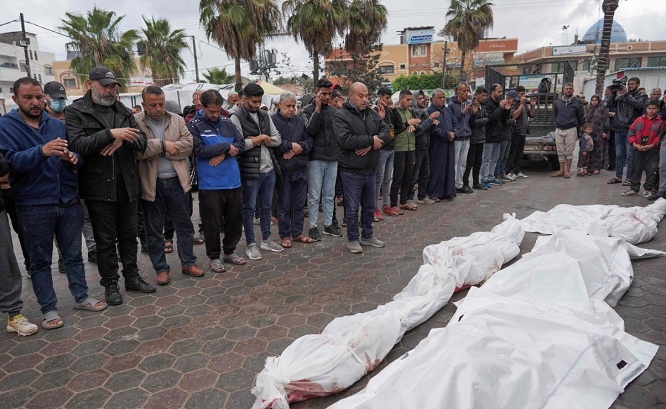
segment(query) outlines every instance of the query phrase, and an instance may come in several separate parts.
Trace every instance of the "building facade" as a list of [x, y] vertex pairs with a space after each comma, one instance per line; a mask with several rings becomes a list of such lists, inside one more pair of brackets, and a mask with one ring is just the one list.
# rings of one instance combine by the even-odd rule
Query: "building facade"
[[27, 76], [27, 66], [29, 65], [32, 77], [37, 80], [42, 84], [55, 80], [53, 65], [55, 58], [55, 54], [48, 52], [40, 51], [37, 35], [30, 33], [25, 33], [29, 43], [27, 47], [28, 53], [28, 58], [26, 63], [25, 48], [19, 44], [23, 39], [23, 32], [8, 32], [4, 33], [0, 33], [0, 96], [10, 101], [12, 93], [11, 89], [15, 81], [23, 77]]

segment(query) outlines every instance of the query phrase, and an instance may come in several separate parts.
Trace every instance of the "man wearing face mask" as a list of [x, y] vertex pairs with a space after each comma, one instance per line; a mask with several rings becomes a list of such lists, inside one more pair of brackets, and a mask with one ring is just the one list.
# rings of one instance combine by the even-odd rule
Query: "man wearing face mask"
[[137, 265], [138, 202], [140, 191], [138, 171], [135, 155], [146, 150], [146, 135], [139, 129], [139, 125], [129, 109], [116, 100], [118, 82], [114, 73], [106, 67], [96, 67], [90, 73], [88, 83], [89, 89], [85, 95], [66, 108], [65, 112], [68, 140], [72, 150], [84, 156], [84, 163], [79, 172], [79, 182], [80, 196], [85, 199], [89, 212], [97, 248], [98, 268], [107, 303], [111, 305], [120, 305], [123, 301], [118, 285], [119, 278], [115, 247], [118, 240], [126, 290], [147, 293], [156, 292], [155, 287], [147, 283], [140, 277]]
[[60, 83], [52, 80], [44, 85], [44, 93], [46, 97], [46, 110], [49, 115], [64, 122], [65, 118], [64, 110], [65, 110], [67, 99], [64, 86]]

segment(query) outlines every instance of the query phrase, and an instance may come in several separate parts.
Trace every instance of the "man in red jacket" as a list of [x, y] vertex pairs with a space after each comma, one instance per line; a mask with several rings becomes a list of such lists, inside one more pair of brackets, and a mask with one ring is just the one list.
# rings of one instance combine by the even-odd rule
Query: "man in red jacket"
[[631, 189], [623, 193], [622, 196], [636, 195], [639, 192], [641, 177], [644, 170], [646, 174], [646, 181], [644, 185], [644, 196], [647, 197], [653, 194], [656, 189], [656, 177], [659, 161], [659, 152], [660, 144], [659, 135], [664, 123], [658, 115], [660, 107], [659, 101], [653, 100], [648, 103], [645, 114], [634, 121], [629, 130], [628, 137], [628, 142], [634, 150], [634, 156], [631, 179]]

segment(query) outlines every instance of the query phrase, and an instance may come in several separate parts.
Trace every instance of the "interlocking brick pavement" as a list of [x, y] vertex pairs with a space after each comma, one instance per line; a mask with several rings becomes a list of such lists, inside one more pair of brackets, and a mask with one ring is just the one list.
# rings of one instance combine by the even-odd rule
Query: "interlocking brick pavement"
[[[264, 259], [198, 279], [180, 274], [176, 252], [168, 256], [173, 271], [171, 284], [150, 295], [125, 294], [125, 304], [97, 313], [74, 311], [64, 275], [58, 273], [55, 263], [53, 275], [65, 328], [21, 338], [4, 332], [0, 334], [0, 408], [97, 408], [249, 408], [254, 400], [250, 391], [266, 357], [280, 354], [293, 340], [305, 334], [318, 333], [336, 316], [371, 310], [388, 301], [407, 284], [422, 263], [422, 247], [453, 237], [488, 230], [502, 221], [502, 213], [515, 212], [520, 219], [537, 210], [545, 211], [560, 203], [642, 205], [650, 203], [641, 196], [619, 197], [624, 187], [604, 183], [612, 174], [584, 178], [550, 179], [547, 167], [535, 166], [527, 170], [528, 178], [430, 206], [420, 205], [418, 211], [376, 223], [376, 235], [388, 244], [384, 249], [367, 248], [364, 255], [354, 255], [345, 250], [346, 239], [326, 236], [322, 242], [309, 245], [298, 244], [278, 255], [263, 251]], [[663, 258], [634, 262], [635, 280], [616, 310], [625, 320], [627, 332], [662, 346], [666, 345], [666, 277]], [[649, 369], [633, 382], [614, 404], [614, 408], [666, 408], [666, 349], [661, 348]], [[428, 321], [406, 334], [377, 369], [345, 392], [329, 397], [291, 405], [295, 409], [323, 408], [363, 388], [369, 379], [392, 361], [414, 347], [434, 328], [445, 326], [456, 309], [451, 302]], [[24, 279], [24, 314], [36, 323], [42, 319], [28, 279]], [[86, 264], [88, 282], [93, 296], [103, 297], [95, 265]], [[139, 256], [141, 274], [154, 283], [154, 274], [146, 254]], [[666, 250], [666, 233], [663, 228], [646, 247]], [[529, 252], [537, 236], [527, 233], [521, 251]], [[203, 245], [195, 248], [201, 267], [208, 268]], [[23, 259], [16, 240], [15, 247], [20, 266]], [[465, 297], [465, 291], [455, 294], [452, 301]], [[242, 242], [238, 252], [246, 250]]]

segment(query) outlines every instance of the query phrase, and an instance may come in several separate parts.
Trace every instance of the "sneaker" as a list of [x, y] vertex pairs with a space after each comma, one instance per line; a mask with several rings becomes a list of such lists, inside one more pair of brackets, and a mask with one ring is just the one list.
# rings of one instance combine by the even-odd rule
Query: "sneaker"
[[125, 287], [126, 291], [133, 291], [141, 293], [152, 293], [156, 292], [156, 288], [145, 281], [137, 274], [136, 275], [125, 279]]
[[269, 239], [262, 241], [261, 246], [260, 244], [260, 249], [264, 250], [279, 253], [277, 252], [281, 252], [285, 249], [283, 247], [271, 239], [269, 237]]
[[379, 209], [375, 209], [374, 212], [374, 221], [380, 221], [384, 220], [384, 218]]
[[262, 259], [262, 256], [256, 244], [254, 243], [253, 243], [247, 246], [246, 253], [247, 257], [251, 260], [258, 260]]
[[512, 179], [506, 175], [503, 175], [498, 178], [501, 181], [513, 181], [516, 179]]
[[513, 175], [517, 178], [528, 178], [528, 176], [523, 174], [522, 172], [518, 172]]
[[418, 207], [417, 203], [412, 200], [409, 200], [408, 199], [407, 204], [411, 205], [414, 209], [417, 209]]
[[260, 218], [254, 218], [253, 223], [255, 225], [260, 225]]
[[385, 246], [384, 242], [378, 239], [373, 236], [374, 237], [366, 238], [361, 238], [360, 240], [360, 244], [362, 245], [369, 246], [377, 248], [381, 248]]
[[487, 189], [490, 189], [493, 185], [488, 182], [489, 181], [487, 181], [481, 182], [481, 185]]
[[647, 198], [648, 197], [654, 193], [654, 192], [646, 190], [644, 190], [643, 195], [643, 197]]
[[466, 185], [464, 185], [462, 189], [462, 193], [469, 194], [474, 192], [470, 186]]
[[654, 201], [660, 198], [666, 198], [666, 192], [660, 192], [659, 191], [652, 193], [653, 194], [648, 197], [648, 200]]
[[485, 182], [489, 185], [500, 185], [503, 183], [500, 180], [496, 179], [492, 179]]
[[488, 190], [488, 187], [487, 187], [480, 183], [473, 185], [473, 189], [482, 190]]
[[313, 227], [309, 229], [309, 237], [315, 241], [321, 241], [321, 237], [320, 235], [317, 227]]
[[384, 205], [383, 208], [383, 213], [387, 215], [394, 216], [399, 216], [400, 214], [399, 212], [395, 210], [396, 209], [387, 205]]
[[639, 193], [631, 188], [630, 190], [626, 191], [621, 194], [621, 196], [631, 196], [636, 195]]
[[333, 224], [329, 226], [325, 226], [324, 230], [324, 234], [329, 235], [336, 237], [343, 237], [343, 235], [340, 228], [336, 225]]
[[348, 242], [347, 246], [350, 251], [355, 254], [361, 254], [363, 253], [363, 249], [359, 243], [359, 241], [352, 241]]
[[511, 181], [515, 181], [516, 179], [516, 177], [511, 173], [505, 175], [506, 178]]
[[20, 336], [28, 336], [34, 334], [38, 331], [38, 326], [29, 322], [22, 314], [18, 314], [13, 318], [8, 320], [7, 327], [7, 331], [11, 333], [16, 333]]

